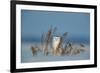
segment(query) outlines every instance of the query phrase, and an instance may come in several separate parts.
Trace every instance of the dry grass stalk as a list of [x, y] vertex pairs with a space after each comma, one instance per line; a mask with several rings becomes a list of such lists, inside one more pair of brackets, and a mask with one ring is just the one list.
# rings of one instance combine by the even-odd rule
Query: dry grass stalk
[[41, 42], [42, 52], [44, 50], [45, 42], [45, 35], [46, 34], [42, 33], [41, 38]]
[[52, 36], [52, 29], [49, 29], [49, 30], [46, 35], [45, 46], [44, 51], [47, 56], [48, 51], [48, 47], [50, 40]]
[[[68, 34], [68, 32], [66, 32], [61, 36], [60, 37], [60, 41], [54, 51], [54, 47], [53, 50], [49, 50], [49, 47], [53, 47], [49, 44], [53, 44], [51, 43], [53, 35], [53, 33], [54, 35], [57, 29], [56, 26], [54, 29], [50, 28], [45, 35], [45, 33], [42, 33], [41, 38], [41, 46], [43, 50], [41, 51], [43, 51], [45, 55], [49, 55], [47, 54], [51, 52], [49, 51], [53, 52], [54, 55], [63, 55], [67, 54], [70, 55], [74, 55], [78, 54], [83, 51], [85, 51], [83, 48], [86, 46], [84, 44], [80, 44], [80, 47], [82, 48], [74, 48], [72, 43], [70, 42], [66, 43], [63, 48], [63, 44], [66, 42], [64, 42], [66, 37]], [[34, 47], [32, 46], [31, 48], [33, 56], [37, 54], [37, 52], [39, 49], [39, 47]]]
[[37, 54], [37, 48], [36, 48], [32, 46], [31, 48], [33, 56]]

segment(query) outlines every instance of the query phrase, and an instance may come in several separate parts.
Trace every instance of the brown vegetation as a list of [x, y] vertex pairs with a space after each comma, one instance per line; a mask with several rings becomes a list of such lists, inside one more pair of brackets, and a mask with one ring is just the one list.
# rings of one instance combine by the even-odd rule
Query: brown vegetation
[[[47, 55], [49, 54], [61, 56], [62, 55], [75, 55], [85, 51], [84, 47], [86, 46], [81, 43], [80, 45], [79, 43], [80, 47], [81, 48], [77, 48], [73, 47], [73, 44], [71, 42], [65, 43], [66, 37], [68, 34], [68, 32], [63, 33], [63, 35], [62, 36], [58, 36], [60, 37], [60, 41], [56, 48], [54, 49], [51, 44], [52, 44], [52, 36], [53, 38], [55, 33], [57, 29], [56, 26], [53, 30], [53, 28], [51, 28], [46, 32], [48, 33], [42, 33], [41, 38], [41, 48], [33, 47], [32, 45], [31, 49], [33, 54], [33, 56], [37, 54], [39, 48], [42, 52], [43, 51], [44, 54]], [[65, 46], [62, 45], [65, 44]]]

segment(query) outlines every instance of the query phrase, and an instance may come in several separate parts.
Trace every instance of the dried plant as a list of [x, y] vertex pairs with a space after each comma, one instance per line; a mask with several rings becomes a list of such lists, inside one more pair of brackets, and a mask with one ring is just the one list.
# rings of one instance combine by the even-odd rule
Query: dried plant
[[[67, 54], [68, 55], [75, 54], [73, 55], [78, 54], [82, 51], [84, 51], [84, 49], [77, 48], [74, 48], [72, 43], [70, 42], [66, 42], [66, 37], [68, 34], [68, 32], [63, 33], [62, 36], [58, 36], [60, 37], [60, 41], [57, 46], [55, 51], [54, 48], [53, 49], [51, 43], [52, 45], [52, 37], [56, 34], [57, 28], [56, 27], [54, 28], [51, 27], [47, 32], [48, 33], [42, 33], [41, 36], [41, 45], [40, 50], [38, 46], [33, 47], [33, 45], [31, 48], [33, 56], [36, 55], [39, 50], [43, 51], [45, 55], [49, 55], [47, 54], [52, 53], [52, 52], [49, 51], [54, 51], [53, 52], [53, 54], [58, 55], [66, 55]], [[81, 43], [80, 42], [80, 46], [83, 48], [85, 47], [85, 45]], [[42, 50], [41, 48], [42, 46]], [[49, 49], [50, 46], [50, 50]], [[67, 41], [68, 41], [68, 40], [67, 39]], [[63, 47], [63, 45], [64, 45], [64, 46]]]
[[52, 29], [53, 28], [49, 29], [46, 35], [45, 46], [44, 50], [46, 55], [47, 55], [48, 51], [48, 47], [52, 34]]
[[45, 35], [46, 34], [42, 33], [41, 38], [41, 44], [42, 50], [44, 50], [45, 42]]
[[36, 48], [32, 46], [31, 48], [33, 56], [37, 54], [37, 48]]
[[81, 43], [80, 44], [81, 47], [85, 47], [85, 45]]
[[68, 32], [65, 32], [62, 36], [64, 39], [68, 34]]

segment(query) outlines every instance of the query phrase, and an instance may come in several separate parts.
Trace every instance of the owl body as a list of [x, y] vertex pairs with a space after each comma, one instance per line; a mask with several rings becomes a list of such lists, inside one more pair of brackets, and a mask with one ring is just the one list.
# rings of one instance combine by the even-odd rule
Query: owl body
[[57, 37], [53, 37], [52, 46], [54, 50], [57, 50], [57, 48], [61, 40], [61, 37], [55, 36]]

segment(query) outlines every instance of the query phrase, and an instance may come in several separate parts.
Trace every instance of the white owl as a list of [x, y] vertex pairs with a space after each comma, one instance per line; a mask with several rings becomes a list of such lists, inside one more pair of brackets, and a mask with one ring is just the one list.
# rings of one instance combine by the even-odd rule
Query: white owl
[[54, 50], [56, 50], [59, 43], [60, 43], [61, 39], [61, 37], [56, 37], [58, 36], [54, 37], [53, 36], [52, 46]]

